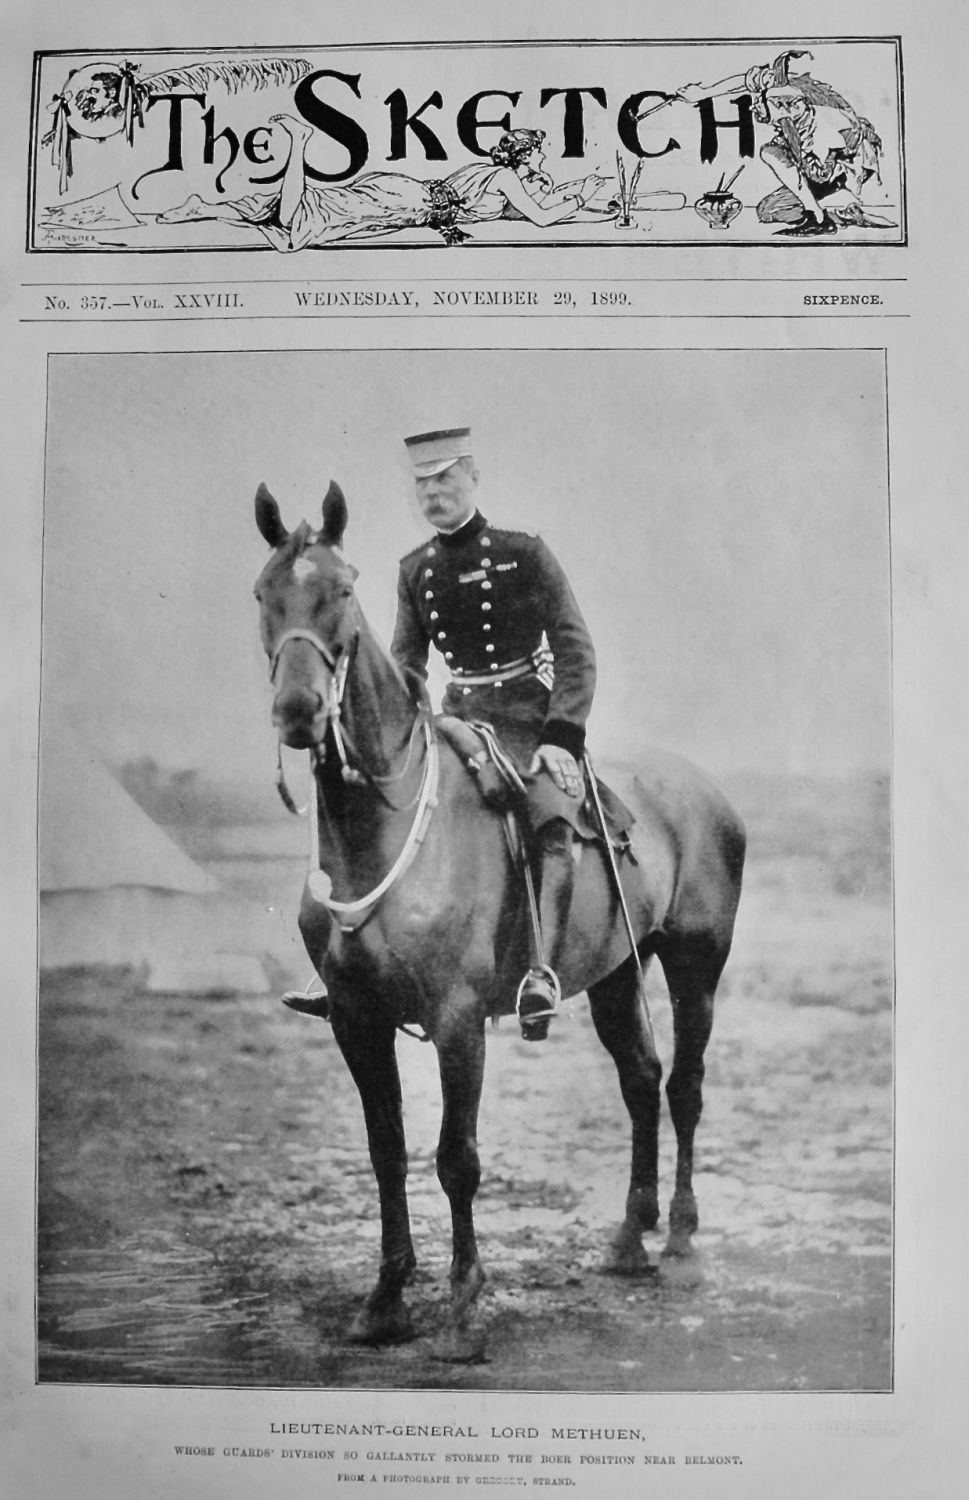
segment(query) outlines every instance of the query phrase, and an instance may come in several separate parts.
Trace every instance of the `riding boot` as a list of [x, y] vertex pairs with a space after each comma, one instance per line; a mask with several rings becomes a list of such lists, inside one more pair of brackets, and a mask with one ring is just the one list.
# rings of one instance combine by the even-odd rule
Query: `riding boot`
[[297, 1013], [330, 1021], [330, 1002], [325, 990], [321, 993], [312, 993], [296, 991], [288, 991], [281, 998], [282, 1004], [291, 1010]]
[[297, 1013], [330, 1021], [330, 1003], [326, 987], [319, 978], [327, 948], [332, 922], [331, 914], [316, 899], [308, 879], [304, 885], [298, 921], [302, 938], [317, 971], [304, 991], [289, 991], [281, 997], [283, 1005]]
[[523, 1039], [530, 1041], [544, 1040], [548, 1034], [550, 1020], [562, 996], [557, 972], [564, 954], [574, 882], [575, 870], [572, 854], [574, 830], [566, 820], [557, 817], [538, 832], [538, 851], [541, 859], [539, 913], [544, 964], [529, 969], [519, 989], [517, 1008]]

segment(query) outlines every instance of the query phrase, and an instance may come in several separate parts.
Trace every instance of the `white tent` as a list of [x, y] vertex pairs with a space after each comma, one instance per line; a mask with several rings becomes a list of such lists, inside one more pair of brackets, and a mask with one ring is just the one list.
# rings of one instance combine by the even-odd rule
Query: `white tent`
[[254, 903], [224, 889], [185, 854], [129, 796], [95, 755], [77, 739], [57, 741], [68, 747], [42, 756], [40, 783], [40, 969], [78, 967], [131, 968], [147, 990], [198, 993], [265, 992], [271, 988], [266, 959], [275, 985], [292, 983], [306, 969], [291, 937]]

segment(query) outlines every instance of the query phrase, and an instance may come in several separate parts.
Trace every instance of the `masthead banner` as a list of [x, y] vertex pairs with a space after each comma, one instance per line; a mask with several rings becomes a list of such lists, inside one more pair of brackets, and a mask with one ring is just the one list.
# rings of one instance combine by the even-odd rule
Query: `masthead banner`
[[750, 41], [433, 43], [210, 51], [38, 53], [35, 58], [28, 249], [42, 251], [172, 251], [381, 247], [601, 246], [906, 243], [901, 51], [897, 37], [851, 40], [778, 37]]

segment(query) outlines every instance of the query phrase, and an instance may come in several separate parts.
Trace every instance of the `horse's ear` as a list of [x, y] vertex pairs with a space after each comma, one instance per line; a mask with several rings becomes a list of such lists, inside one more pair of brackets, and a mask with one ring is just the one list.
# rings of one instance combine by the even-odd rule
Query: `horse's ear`
[[323, 527], [322, 540], [329, 545], [340, 547], [348, 518], [348, 510], [344, 495], [338, 484], [331, 479], [323, 504]]
[[260, 483], [255, 498], [256, 523], [261, 534], [271, 547], [278, 548], [288, 539], [289, 533], [282, 522], [277, 502], [264, 483]]

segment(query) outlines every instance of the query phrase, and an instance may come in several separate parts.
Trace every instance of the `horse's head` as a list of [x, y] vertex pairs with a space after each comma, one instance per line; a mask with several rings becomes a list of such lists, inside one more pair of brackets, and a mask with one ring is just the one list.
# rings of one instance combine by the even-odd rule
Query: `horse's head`
[[275, 692], [271, 717], [282, 742], [289, 747], [302, 749], [321, 744], [326, 733], [328, 712], [359, 628], [359, 615], [353, 585], [358, 572], [343, 559], [340, 548], [347, 519], [347, 506], [341, 490], [332, 480], [323, 503], [322, 527], [316, 532], [304, 521], [290, 534], [283, 525], [278, 505], [264, 484], [260, 484], [255, 500], [256, 522], [274, 552], [253, 589], [260, 606], [262, 642], [270, 662], [270, 673]]

